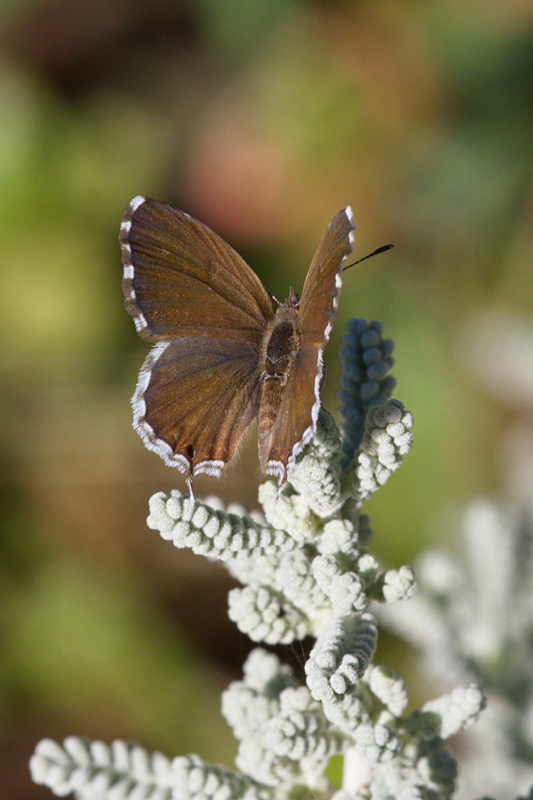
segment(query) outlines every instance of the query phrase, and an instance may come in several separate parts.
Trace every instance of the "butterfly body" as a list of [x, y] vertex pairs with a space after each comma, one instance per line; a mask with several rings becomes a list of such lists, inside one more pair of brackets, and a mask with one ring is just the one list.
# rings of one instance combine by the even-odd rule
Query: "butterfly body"
[[229, 245], [206, 226], [184, 213], [157, 201], [139, 196], [130, 203], [123, 216], [120, 237], [124, 270], [122, 283], [127, 311], [132, 315], [139, 335], [155, 343], [142, 368], [132, 401], [135, 427], [148, 448], [158, 453], [167, 463], [187, 473], [189, 484], [193, 474], [201, 472], [219, 476], [251, 423], [258, 418], [259, 459], [263, 471], [285, 480], [288, 467], [311, 437], [317, 425], [322, 368], [322, 352], [336, 316], [344, 258], [352, 251], [354, 223], [349, 208], [337, 215], [327, 229], [308, 272], [301, 298], [291, 289], [287, 300], [274, 311], [271, 297], [253, 271]]
[[261, 378], [261, 396], [258, 417], [258, 448], [261, 467], [264, 472], [268, 472], [268, 454], [270, 447], [270, 434], [280, 411], [284, 388], [287, 384], [300, 347], [300, 335], [298, 329], [297, 295], [291, 295], [289, 299], [279, 307], [273, 320], [265, 332], [262, 349], [262, 357], [260, 362]]

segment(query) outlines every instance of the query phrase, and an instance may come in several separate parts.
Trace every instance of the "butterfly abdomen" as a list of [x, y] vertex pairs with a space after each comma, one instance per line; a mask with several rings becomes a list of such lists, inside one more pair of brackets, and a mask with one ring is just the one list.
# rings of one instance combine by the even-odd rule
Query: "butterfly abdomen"
[[297, 309], [284, 304], [278, 310], [275, 317], [267, 328], [263, 340], [261, 366], [261, 381], [262, 387], [258, 431], [258, 439], [259, 457], [262, 468], [266, 471], [271, 444], [270, 440], [273, 427], [278, 417], [283, 397], [283, 392], [288, 380], [297, 354], [300, 346], [300, 337], [297, 327]]

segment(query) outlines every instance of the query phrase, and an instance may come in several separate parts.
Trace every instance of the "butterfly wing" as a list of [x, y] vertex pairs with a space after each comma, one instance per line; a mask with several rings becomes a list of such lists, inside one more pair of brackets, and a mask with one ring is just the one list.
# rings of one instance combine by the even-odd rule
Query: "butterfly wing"
[[259, 411], [260, 379], [258, 351], [267, 322], [273, 315], [271, 300], [260, 280], [237, 253], [208, 227], [184, 213], [160, 202], [139, 196], [134, 198], [124, 213], [120, 231], [120, 241], [124, 268], [122, 284], [126, 306], [141, 337], [157, 342], [144, 363], [133, 399], [134, 426], [148, 448], [158, 453], [168, 464], [192, 475], [201, 471], [218, 476], [236, 449], [245, 430]]
[[272, 302], [260, 280], [234, 249], [204, 224], [185, 213], [152, 199], [139, 196], [134, 198], [124, 213], [119, 236], [124, 268], [122, 284], [126, 308], [133, 318], [138, 332], [144, 338], [155, 342], [183, 337], [203, 336], [233, 340], [258, 340], [267, 320], [273, 316]]
[[[268, 434], [268, 440], [260, 443], [263, 471], [277, 475], [284, 481], [287, 468], [311, 438], [316, 428], [320, 406], [320, 390], [323, 371], [322, 354], [336, 317], [341, 287], [341, 272], [344, 260], [353, 251], [353, 233], [355, 226], [351, 209], [347, 208], [336, 215], [328, 227], [320, 243], [307, 274], [298, 311], [298, 330], [300, 345], [283, 391], [279, 410]], [[260, 430], [261, 426], [261, 415], [268, 413], [262, 402], [260, 412]]]
[[341, 275], [344, 260], [353, 250], [353, 233], [355, 225], [351, 208], [347, 208], [336, 215], [326, 230], [312, 261], [305, 280], [299, 307], [300, 329], [304, 342], [313, 343], [323, 349], [329, 338], [332, 326], [336, 319], [342, 282]]
[[245, 342], [193, 337], [158, 343], [148, 356], [141, 371], [132, 403], [134, 414], [134, 426], [148, 448], [158, 453], [167, 464], [189, 474], [204, 472], [218, 477], [236, 449], [243, 434], [258, 413], [260, 392], [260, 375], [257, 368], [257, 352]]

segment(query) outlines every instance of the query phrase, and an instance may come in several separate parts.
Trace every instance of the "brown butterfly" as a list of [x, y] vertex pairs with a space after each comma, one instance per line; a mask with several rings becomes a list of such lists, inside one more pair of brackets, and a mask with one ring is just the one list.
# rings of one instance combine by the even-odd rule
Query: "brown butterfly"
[[320, 407], [322, 355], [337, 314], [344, 258], [352, 252], [354, 224], [350, 206], [336, 215], [326, 230], [307, 273], [301, 298], [290, 287], [288, 299], [274, 311], [273, 299], [254, 272], [226, 242], [204, 224], [181, 211], [152, 199], [137, 195], [125, 210], [120, 230], [125, 304], [141, 337], [156, 343], [143, 365], [133, 398], [134, 426], [148, 448], [159, 454], [167, 464], [185, 472], [190, 490], [193, 475], [203, 472], [218, 477], [236, 450], [246, 429], [257, 417], [259, 460], [263, 471], [286, 481], [287, 471], [315, 431]]

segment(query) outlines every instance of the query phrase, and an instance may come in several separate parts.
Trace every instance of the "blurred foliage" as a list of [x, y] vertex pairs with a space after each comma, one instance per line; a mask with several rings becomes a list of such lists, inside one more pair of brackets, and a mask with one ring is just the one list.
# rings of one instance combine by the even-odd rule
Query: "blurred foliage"
[[[0, 766], [11, 798], [46, 796], [29, 782], [26, 763], [36, 741], [46, 735], [132, 738], [171, 754], [193, 750], [209, 760], [230, 761], [233, 745], [217, 710], [220, 688], [237, 675], [247, 646], [227, 621], [225, 595], [230, 582], [221, 572], [156, 540], [143, 524], [151, 492], [183, 485], [182, 478], [145, 449], [130, 428], [129, 397], [146, 350], [122, 307], [117, 236], [121, 212], [133, 195], [143, 192], [186, 209], [209, 224], [239, 249], [277, 297], [300, 287], [316, 245], [333, 214], [350, 202], [357, 220], [356, 257], [390, 240], [396, 249], [346, 274], [339, 318], [327, 354], [326, 407], [335, 408], [336, 353], [345, 320], [352, 316], [379, 318], [396, 343], [398, 396], [415, 413], [415, 447], [400, 472], [370, 504], [379, 552], [396, 565], [411, 558], [433, 535], [455, 536], [458, 506], [475, 493], [496, 491], [501, 484], [499, 438], [514, 412], [475, 384], [466, 366], [464, 330], [479, 311], [496, 306], [527, 317], [532, 313], [533, 10], [527, 0], [320, 2], [316, 0], [153, 0], [11, 0], [0, 5], [0, 236], [4, 279], [1, 424], [3, 628], [0, 667]], [[216, 492], [254, 507], [259, 472], [253, 437], [226, 481], [198, 480], [197, 493]]]

